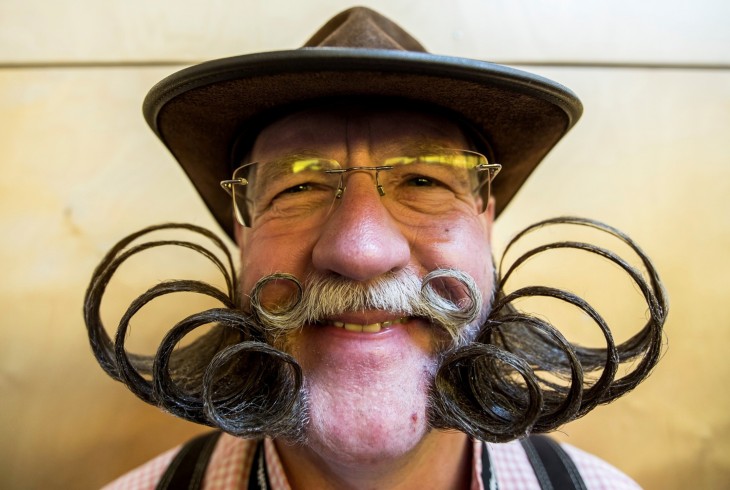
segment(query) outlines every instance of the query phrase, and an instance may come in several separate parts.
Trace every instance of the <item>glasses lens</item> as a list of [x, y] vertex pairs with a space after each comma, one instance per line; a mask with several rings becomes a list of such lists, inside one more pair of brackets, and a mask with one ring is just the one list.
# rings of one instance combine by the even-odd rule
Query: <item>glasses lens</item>
[[339, 163], [329, 159], [289, 157], [277, 161], [262, 163], [252, 163], [239, 168], [234, 173], [233, 179], [245, 178], [248, 184], [235, 186], [234, 197], [237, 216], [247, 227], [260, 217], [282, 221], [310, 221], [318, 217], [332, 205], [340, 180], [338, 175], [326, 173], [327, 170], [336, 170], [340, 168]]
[[385, 188], [389, 190], [392, 199], [398, 204], [422, 213], [437, 216], [457, 212], [463, 208], [463, 204], [472, 203], [482, 211], [480, 203], [475, 202], [475, 199], [481, 201], [477, 193], [481, 187], [479, 168], [487, 164], [486, 157], [480, 154], [463, 150], [438, 150], [440, 151], [411, 157], [394, 157], [385, 161], [383, 165], [392, 166], [392, 170], [381, 173], [381, 182]]

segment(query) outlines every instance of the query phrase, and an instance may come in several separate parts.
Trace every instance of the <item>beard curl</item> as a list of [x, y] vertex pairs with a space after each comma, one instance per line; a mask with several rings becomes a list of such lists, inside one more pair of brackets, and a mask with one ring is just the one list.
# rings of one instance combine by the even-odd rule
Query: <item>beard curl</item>
[[[95, 270], [85, 296], [84, 316], [92, 349], [99, 364], [112, 378], [122, 382], [140, 399], [186, 420], [219, 428], [242, 437], [285, 436], [295, 439], [300, 438], [306, 415], [300, 399], [292, 399], [288, 394], [301, 392], [302, 376], [300, 367], [292, 357], [273, 348], [264, 341], [264, 331], [241, 309], [232, 257], [222, 240], [208, 230], [190, 224], [165, 224], [146, 228], [124, 238], [109, 251]], [[226, 288], [225, 292], [201, 281], [177, 280], [163, 282], [151, 288], [134, 300], [119, 322], [114, 341], [108, 335], [100, 316], [101, 301], [111, 278], [120, 266], [133, 255], [152, 248], [171, 245], [184, 247], [199, 253], [213, 262], [224, 277]], [[124, 348], [131, 318], [145, 305], [155, 298], [175, 292], [192, 292], [212, 297], [224, 306], [188, 316], [172, 327], [162, 340], [154, 356], [130, 353]], [[225, 264], [213, 253], [197, 243], [174, 240], [161, 240], [132, 245], [134, 241], [152, 232], [170, 229], [184, 230], [204, 236], [226, 257]], [[215, 326], [188, 346], [174, 350], [181, 339], [197, 328], [211, 324]]]
[[[95, 271], [85, 297], [84, 316], [92, 349], [101, 367], [114, 379], [123, 382], [140, 399], [187, 420], [215, 427], [241, 437], [283, 437], [295, 442], [304, 442], [308, 405], [301, 367], [292, 356], [272, 346], [304, 324], [316, 322], [346, 310], [383, 309], [424, 318], [449, 335], [450, 343], [439, 355], [439, 365], [430, 395], [428, 420], [433, 428], [456, 429], [484, 441], [505, 442], [533, 432], [549, 432], [628, 392], [646, 378], [661, 356], [662, 328], [667, 312], [667, 299], [655, 270], [648, 258], [626, 235], [604, 224], [579, 218], [556, 218], [528, 227], [509, 244], [505, 254], [520, 237], [541, 227], [556, 224], [588, 226], [618, 237], [640, 257], [648, 277], [608, 250], [582, 242], [557, 242], [525, 252], [495, 283], [497, 291], [487, 318], [478, 311], [482, 303], [478, 288], [467, 274], [451, 270], [435, 270], [421, 280], [410, 273], [397, 278], [398, 287], [407, 289], [408, 302], [389, 292], [392, 277], [361, 288], [339, 278], [311, 276], [304, 289], [296, 278], [286, 274], [274, 274], [259, 281], [251, 293], [251, 314], [242, 311], [233, 262], [225, 244], [208, 230], [185, 224], [168, 224], [146, 228], [123, 239], [106, 255]], [[650, 318], [639, 332], [621, 345], [615, 345], [608, 325], [587, 302], [567, 291], [540, 286], [526, 287], [505, 295], [503, 287], [514, 270], [535, 254], [557, 248], [570, 248], [592, 252], [617, 264], [632, 277], [647, 302]], [[214, 262], [227, 283], [225, 292], [201, 281], [175, 280], [156, 285], [135, 299], [120, 320], [112, 342], [100, 318], [100, 305], [108, 283], [120, 265], [137, 252], [164, 245], [184, 246]], [[194, 292], [215, 298], [223, 306], [187, 316], [168, 331], [154, 356], [126, 352], [125, 344], [131, 318], [152, 299], [174, 292]], [[518, 311], [512, 302], [531, 295], [557, 298], [583, 310], [603, 332], [606, 348], [585, 348], [567, 341], [558, 329], [547, 321]], [[156, 241], [132, 245], [139, 237], [160, 229], [182, 229], [204, 236], [226, 255], [225, 263], [199, 244], [176, 240]], [[268, 281], [292, 280], [299, 291], [294, 303], [282, 310], [272, 311], [262, 306], [261, 294]], [[179, 341], [199, 326], [215, 324], [211, 330], [187, 346], [174, 350]], [[619, 365], [631, 365], [627, 374], [615, 380]]]
[[[615, 237], [630, 247], [642, 262], [644, 274], [610, 250], [589, 243], [566, 241], [552, 243], [531, 249], [515, 260], [505, 274], [500, 271], [495, 302], [474, 343], [444, 359], [436, 376], [433, 392], [432, 423], [434, 427], [459, 429], [479, 439], [503, 443], [530, 433], [549, 432], [588, 413], [599, 404], [607, 404], [633, 389], [648, 376], [661, 357], [663, 327], [668, 311], [668, 300], [655, 268], [646, 254], [625, 233], [597, 221], [573, 217], [560, 217], [536, 223], [522, 231], [507, 245], [503, 258], [516, 242], [530, 232], [552, 225], [572, 225], [589, 227]], [[545, 251], [564, 248], [580, 250], [595, 254], [617, 265], [628, 274], [641, 293], [647, 305], [649, 318], [640, 330], [625, 342], [616, 346], [609, 326], [593, 307], [580, 297], [565, 290], [541, 286], [524, 287], [508, 294], [504, 293], [504, 286], [514, 271], [529, 259]], [[606, 348], [586, 348], [568, 341], [557, 328], [544, 319], [521, 312], [513, 305], [513, 301], [526, 297], [549, 297], [558, 299], [582, 310], [601, 330], [606, 344]], [[616, 379], [619, 366], [627, 369], [626, 374]]]

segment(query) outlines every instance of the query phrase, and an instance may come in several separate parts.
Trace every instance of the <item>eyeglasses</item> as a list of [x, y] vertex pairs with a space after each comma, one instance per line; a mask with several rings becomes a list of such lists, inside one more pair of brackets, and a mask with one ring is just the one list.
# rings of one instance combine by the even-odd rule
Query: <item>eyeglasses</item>
[[[336, 160], [302, 155], [292, 155], [275, 161], [248, 163], [235, 170], [231, 180], [224, 180], [219, 184], [232, 196], [236, 219], [244, 226], [251, 226], [260, 220], [270, 221], [286, 227], [321, 224], [345, 193], [347, 176], [357, 173], [371, 173], [378, 193], [384, 205], [392, 215], [416, 227], [425, 220], [447, 219], [457, 213], [482, 213], [487, 207], [493, 179], [501, 169], [501, 165], [488, 162], [485, 156], [474, 151], [448, 149], [412, 156], [396, 156], [385, 160], [374, 166], [344, 167]], [[486, 185], [486, 196], [481, 196], [482, 188]]]

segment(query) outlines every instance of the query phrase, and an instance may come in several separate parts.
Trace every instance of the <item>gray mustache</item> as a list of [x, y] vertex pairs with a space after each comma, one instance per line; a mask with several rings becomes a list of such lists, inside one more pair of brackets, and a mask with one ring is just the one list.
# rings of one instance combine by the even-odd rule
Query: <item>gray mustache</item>
[[[259, 280], [252, 289], [250, 301], [252, 311], [273, 341], [298, 329], [304, 325], [322, 322], [333, 316], [348, 312], [375, 310], [390, 312], [402, 316], [421, 317], [447, 332], [452, 341], [452, 347], [463, 345], [468, 339], [470, 329], [466, 327], [481, 317], [482, 295], [473, 278], [465, 272], [452, 269], [438, 269], [429, 273], [421, 279], [414, 271], [404, 269], [396, 272], [391, 272], [366, 283], [356, 282], [343, 277], [319, 273], [310, 274], [304, 286], [294, 275], [280, 273], [272, 274]], [[296, 289], [294, 297], [289, 299], [288, 304], [271, 307], [264, 306], [262, 297], [268, 284], [281, 281], [290, 281]]]

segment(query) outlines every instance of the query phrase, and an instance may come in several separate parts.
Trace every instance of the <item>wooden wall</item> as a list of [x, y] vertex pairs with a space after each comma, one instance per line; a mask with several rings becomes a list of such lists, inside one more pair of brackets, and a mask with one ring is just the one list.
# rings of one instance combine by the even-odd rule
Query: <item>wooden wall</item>
[[[4, 0], [0, 4], [0, 216], [2, 227], [0, 299], [0, 439], [0, 485], [4, 488], [95, 488], [202, 429], [148, 407], [103, 374], [90, 353], [81, 314], [83, 293], [94, 266], [117, 239], [144, 226], [165, 221], [187, 221], [216, 228], [192, 188], [141, 118], [141, 100], [156, 80], [193, 62], [235, 54], [297, 47], [329, 17], [350, 5], [340, 0], [285, 1], [78, 0], [74, 1]], [[671, 297], [666, 355], [650, 379], [624, 399], [564, 428], [561, 438], [604, 457], [649, 489], [726, 488], [730, 485], [730, 425], [728, 396], [730, 319], [727, 307], [730, 239], [730, 3], [720, 0], [679, 1], [517, 0], [375, 0], [363, 2], [396, 20], [434, 52], [478, 58], [515, 65], [550, 77], [576, 90], [587, 107], [582, 121], [543, 163], [497, 223], [496, 250], [521, 228], [539, 219], [564, 214], [584, 215], [609, 222], [632, 235], [655, 261]], [[157, 281], [189, 272], [212, 279], [215, 272], [187, 255], [164, 253], [128, 266], [113, 287], [103, 310], [110, 323], [133, 297]], [[607, 269], [607, 279], [591, 277], [574, 287], [597, 297], [624, 340], [646, 315], [631, 286]], [[162, 325], [132, 330], [132, 348], [151, 350], [171, 318], [181, 315], [177, 302], [153, 308], [139, 325]], [[581, 263], [561, 256], [556, 268], [537, 270], [539, 278], [576, 277]], [[184, 303], [192, 312], [204, 304], [191, 298]]]

